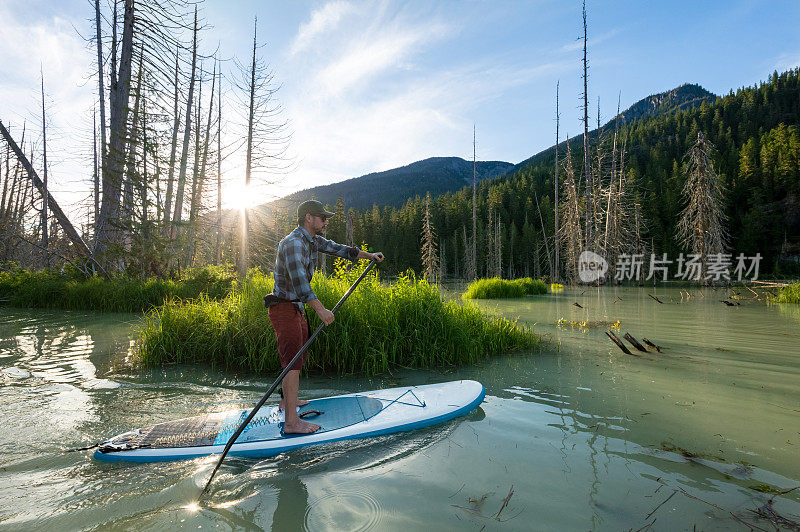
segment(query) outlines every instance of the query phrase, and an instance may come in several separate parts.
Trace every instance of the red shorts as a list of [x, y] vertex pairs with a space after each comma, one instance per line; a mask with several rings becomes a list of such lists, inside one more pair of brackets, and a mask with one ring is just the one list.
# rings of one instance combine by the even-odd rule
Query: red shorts
[[[286, 367], [309, 338], [309, 330], [305, 317], [293, 302], [281, 302], [269, 308], [268, 313], [271, 323], [276, 334], [279, 356], [282, 368]], [[300, 370], [308, 352], [306, 351], [291, 368], [294, 370]]]

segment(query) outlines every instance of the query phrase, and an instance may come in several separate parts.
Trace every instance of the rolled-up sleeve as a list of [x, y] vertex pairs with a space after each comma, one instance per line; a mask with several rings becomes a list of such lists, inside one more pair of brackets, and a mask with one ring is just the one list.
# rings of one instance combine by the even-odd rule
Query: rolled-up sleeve
[[315, 238], [315, 243], [317, 246], [318, 251], [343, 258], [353, 260], [359, 255], [359, 248], [340, 244], [317, 235]]
[[312, 289], [309, 281], [309, 277], [306, 266], [303, 260], [303, 243], [298, 239], [293, 239], [288, 242], [284, 249], [285, 257], [286, 271], [294, 293], [297, 298], [302, 302], [306, 302], [317, 298]]

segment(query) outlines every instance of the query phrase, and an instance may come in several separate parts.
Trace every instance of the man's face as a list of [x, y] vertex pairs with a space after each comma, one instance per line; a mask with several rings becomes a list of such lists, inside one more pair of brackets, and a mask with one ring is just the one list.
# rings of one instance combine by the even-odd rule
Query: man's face
[[312, 235], [320, 234], [321, 235], [325, 234], [328, 224], [328, 220], [325, 216], [317, 215], [311, 215], [307, 215], [307, 220], [309, 221], [310, 227], [312, 230]]

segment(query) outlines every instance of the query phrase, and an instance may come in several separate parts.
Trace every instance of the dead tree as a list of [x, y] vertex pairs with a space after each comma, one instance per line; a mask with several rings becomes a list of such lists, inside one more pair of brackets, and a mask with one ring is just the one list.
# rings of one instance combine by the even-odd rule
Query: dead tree
[[[97, 229], [97, 250], [102, 254], [107, 251], [109, 246], [120, 239], [115, 226], [120, 218], [120, 198], [127, 133], [133, 46], [134, 0], [125, 0], [124, 6], [123, 33], [119, 70], [115, 72], [116, 60], [116, 41], [112, 42], [112, 80], [110, 104], [111, 114], [110, 143], [108, 153], [108, 163], [102, 177], [103, 189], [100, 220]], [[116, 2], [115, 13], [114, 35], [116, 35]]]
[[589, 151], [588, 122], [588, 73], [587, 50], [587, 35], [586, 4], [584, 0], [582, 5], [583, 23], [583, 86], [584, 84], [583, 98], [584, 118], [583, 116], [584, 128], [583, 142], [584, 152], [584, 173], [586, 181], [586, 246], [591, 247], [592, 241], [594, 217], [593, 206], [594, 208], [594, 190], [592, 179]]
[[222, 74], [220, 67], [219, 80], [218, 115], [217, 122], [217, 223], [215, 263], [219, 265], [221, 258], [221, 243], [222, 221], [222, 211], [221, 207], [222, 201], [222, 184], [221, 179], [222, 173], [221, 169], [222, 153], [221, 143], [222, 105]]
[[560, 116], [559, 113], [559, 81], [557, 81], [556, 100], [556, 135], [554, 165], [554, 244], [554, 260], [552, 264], [551, 277], [555, 283], [559, 281], [559, 272], [560, 264], [558, 235], [559, 233], [559, 175], [558, 168], [559, 164], [558, 157], [559, 129]]
[[194, 22], [193, 29], [192, 62], [186, 110], [186, 121], [180, 161], [180, 167], [176, 192], [176, 196], [171, 228], [170, 233], [171, 237], [175, 237], [176, 224], [180, 223], [182, 216], [184, 192], [187, 170], [189, 144], [192, 126], [191, 113], [193, 101], [196, 74], [197, 52], [198, 33], [197, 12], [197, 7], [195, 6]]
[[565, 173], [565, 180], [564, 187], [565, 197], [562, 203], [562, 218], [560, 242], [565, 252], [565, 270], [570, 281], [575, 282], [577, 278], [578, 259], [583, 245], [583, 237], [581, 227], [581, 215], [578, 200], [578, 192], [575, 180], [575, 173], [572, 163], [571, 150], [568, 136], [566, 141], [567, 153], [564, 163]]
[[680, 241], [693, 253], [701, 255], [704, 260], [701, 277], [705, 279], [705, 259], [713, 254], [723, 253], [727, 248], [728, 234], [725, 226], [726, 218], [724, 211], [724, 190], [722, 182], [714, 169], [710, 154], [713, 148], [704, 138], [703, 133], [699, 131], [697, 141], [684, 157], [687, 159], [685, 168], [686, 180], [683, 191], [686, 206], [681, 213], [677, 228]]
[[46, 132], [45, 94], [44, 89], [43, 72], [40, 67], [41, 79], [42, 113], [43, 157], [43, 175], [42, 212], [41, 218], [42, 232], [42, 247], [45, 252], [44, 257], [45, 265], [49, 265], [49, 259], [47, 255], [48, 241], [48, 199], [49, 195], [48, 190], [48, 174], [47, 155]]
[[[205, 177], [208, 154], [208, 147], [210, 139], [210, 129], [213, 117], [214, 103], [214, 97], [216, 78], [216, 62], [212, 76], [212, 84], [208, 116], [203, 141], [202, 157], [199, 156], [200, 152], [199, 144], [200, 140], [200, 106], [198, 101], [197, 124], [198, 122], [197, 133], [195, 163], [195, 178], [193, 182], [189, 222], [188, 254], [186, 264], [191, 264], [194, 258], [194, 254], [196, 247], [195, 237], [201, 204], [202, 193], [205, 182]], [[200, 157], [199, 171], [198, 168], [198, 157]], [[199, 96], [197, 100], [202, 100]]]
[[169, 234], [170, 220], [172, 204], [174, 176], [176, 158], [177, 140], [180, 123], [179, 96], [179, 66], [180, 48], [178, 47], [175, 54], [174, 87], [174, 98], [173, 123], [169, 161], [168, 175], [164, 202], [163, 225], [163, 233], [165, 237]]
[[[98, 77], [98, 86], [100, 110], [100, 139], [101, 144], [100, 157], [100, 165], [99, 176], [102, 176], [106, 163], [106, 115], [105, 110], [104, 65], [100, 7], [100, 0], [95, 0], [96, 45], [97, 49]], [[95, 209], [95, 227], [97, 227], [97, 222], [99, 211], [96, 204]]]
[[[253, 52], [251, 61], [247, 67], [238, 63], [240, 78], [236, 85], [242, 93], [247, 95], [247, 129], [245, 137], [246, 149], [245, 172], [245, 188], [250, 189], [252, 181], [257, 178], [262, 182], [271, 183], [277, 182], [277, 176], [285, 172], [290, 166], [286, 153], [289, 142], [288, 125], [283, 116], [282, 106], [277, 102], [277, 93], [280, 87], [275, 84], [274, 75], [267, 64], [258, 57], [257, 18], [254, 22]], [[241, 219], [239, 274], [245, 276], [250, 265], [249, 224], [249, 209], [243, 208], [241, 212]]]

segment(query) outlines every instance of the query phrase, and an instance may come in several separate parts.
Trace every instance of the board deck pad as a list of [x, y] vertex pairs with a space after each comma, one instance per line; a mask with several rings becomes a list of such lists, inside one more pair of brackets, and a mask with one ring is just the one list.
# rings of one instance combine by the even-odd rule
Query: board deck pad
[[[283, 434], [283, 414], [275, 404], [262, 407], [239, 435], [229, 451], [231, 455], [247, 457], [267, 457], [308, 445], [314, 445], [348, 439], [371, 437], [430, 426], [464, 415], [478, 407], [486, 393], [480, 382], [463, 380], [452, 382], [401, 387], [315, 399], [299, 409], [299, 414], [312, 413], [304, 419], [322, 426], [318, 431], [308, 434]], [[225, 412], [213, 413], [161, 423], [119, 434], [100, 444], [94, 454], [95, 458], [102, 461], [148, 462], [186, 459], [220, 453], [250, 413], [251, 409], [238, 409]]]
[[[128, 449], [145, 448], [195, 447], [211, 445], [225, 445], [250, 412], [249, 409], [198, 416], [162, 423], [141, 429], [140, 435], [128, 440]], [[313, 400], [299, 409], [299, 415], [310, 410], [323, 413], [308, 419], [322, 427], [316, 432], [324, 432], [341, 428], [365, 421], [380, 411], [383, 405], [379, 400], [363, 396], [351, 397], [329, 398]], [[270, 405], [261, 409], [248, 424], [237, 439], [237, 443], [272, 440], [295, 436], [282, 434], [283, 414], [278, 412], [278, 405]]]

